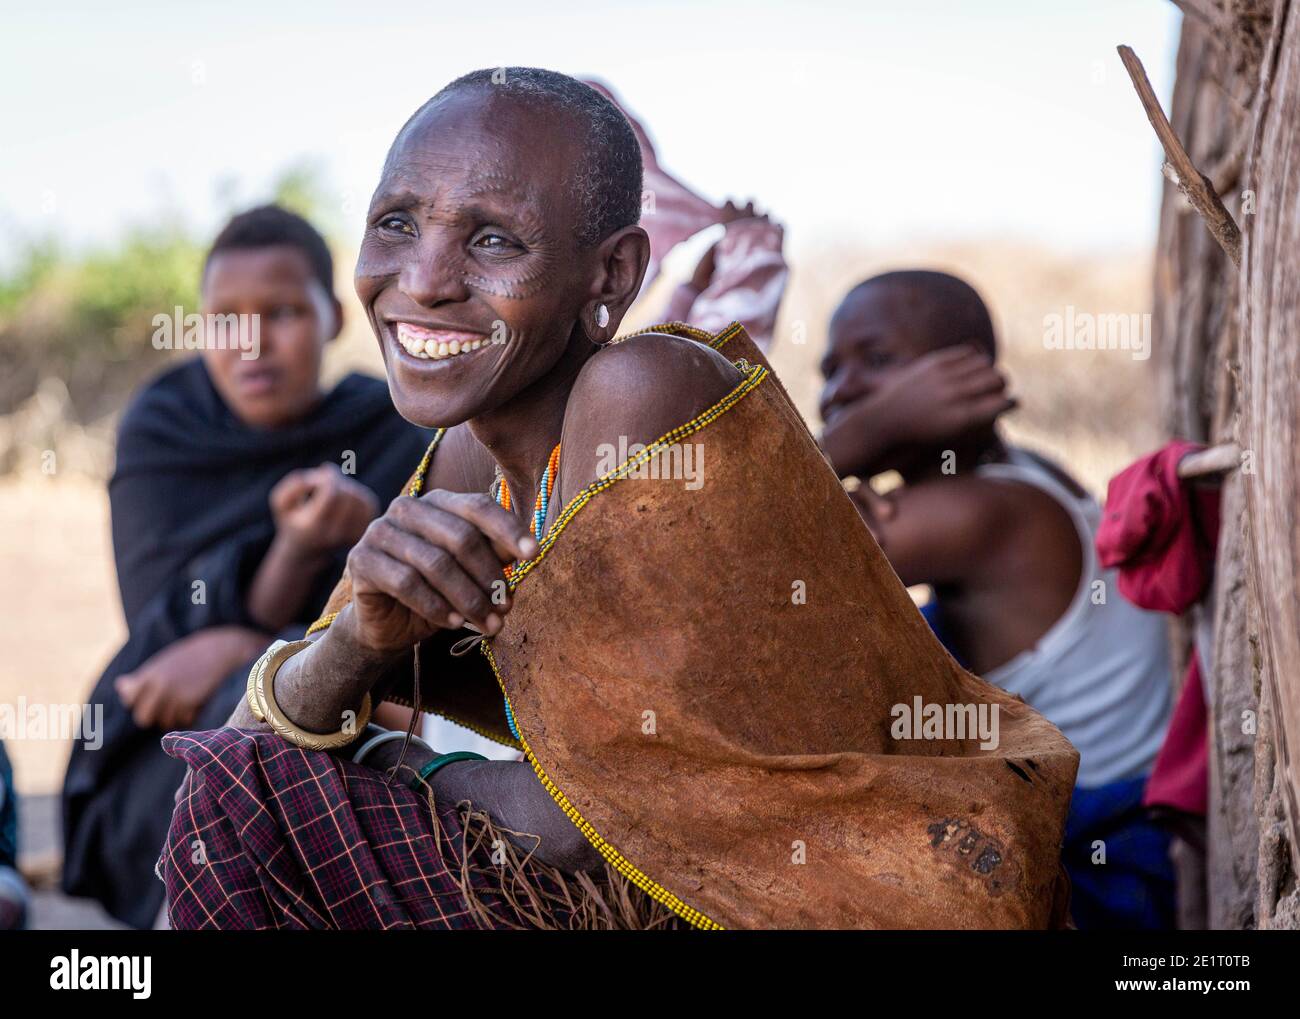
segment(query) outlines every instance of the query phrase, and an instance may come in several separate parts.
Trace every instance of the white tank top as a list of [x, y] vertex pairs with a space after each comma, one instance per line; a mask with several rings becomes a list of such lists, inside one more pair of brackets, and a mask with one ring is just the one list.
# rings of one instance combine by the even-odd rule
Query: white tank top
[[1077, 784], [1088, 789], [1148, 773], [1163, 739], [1171, 708], [1171, 676], [1166, 622], [1160, 614], [1136, 608], [1119, 593], [1115, 571], [1101, 568], [1094, 547], [1101, 507], [1089, 496], [1076, 496], [1043, 465], [1023, 451], [1011, 449], [1009, 462], [976, 467], [977, 476], [1031, 485], [1053, 497], [1069, 513], [1080, 539], [1083, 560], [1079, 586], [1068, 608], [1034, 646], [986, 674], [983, 678], [1022, 698], [1061, 730], [1081, 754]]

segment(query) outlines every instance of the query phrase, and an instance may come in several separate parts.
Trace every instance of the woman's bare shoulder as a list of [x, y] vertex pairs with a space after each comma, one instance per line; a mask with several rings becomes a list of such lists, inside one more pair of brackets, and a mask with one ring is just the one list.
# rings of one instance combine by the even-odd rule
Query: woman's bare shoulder
[[570, 493], [600, 476], [608, 467], [608, 449], [648, 444], [695, 417], [727, 395], [741, 381], [739, 370], [720, 353], [694, 340], [662, 333], [641, 333], [604, 347], [583, 366], [571, 394], [564, 427], [562, 467], [562, 487]]
[[722, 354], [692, 339], [661, 333], [640, 333], [604, 347], [582, 368], [571, 395], [569, 416], [589, 417], [594, 412], [615, 422], [644, 423], [648, 431], [663, 426], [651, 439], [692, 417], [725, 396], [741, 380], [738, 370]]

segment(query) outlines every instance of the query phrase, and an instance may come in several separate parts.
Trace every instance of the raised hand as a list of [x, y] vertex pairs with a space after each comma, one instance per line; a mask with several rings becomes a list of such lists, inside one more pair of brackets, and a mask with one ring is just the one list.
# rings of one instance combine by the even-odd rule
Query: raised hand
[[887, 449], [904, 445], [925, 445], [953, 438], [973, 429], [991, 424], [998, 416], [1016, 406], [1016, 400], [1006, 394], [1006, 378], [984, 353], [968, 346], [942, 348], [907, 363], [878, 373], [878, 381], [862, 397], [840, 404], [831, 388], [823, 396], [823, 415], [827, 418], [820, 444], [840, 476], [871, 472], [873, 461]]
[[537, 553], [537, 544], [522, 519], [501, 508], [490, 496], [434, 490], [420, 497], [399, 497], [371, 524], [348, 557], [353, 596], [351, 625], [355, 641], [368, 650], [381, 653], [403, 652], [440, 629], [457, 629], [469, 622], [489, 636], [499, 631], [510, 604], [502, 566]]
[[369, 488], [344, 474], [336, 464], [324, 463], [318, 467], [291, 471], [271, 490], [269, 502], [277, 530], [277, 537], [302, 556], [326, 554], [336, 549], [349, 547], [356, 543], [379, 512], [379, 502]]

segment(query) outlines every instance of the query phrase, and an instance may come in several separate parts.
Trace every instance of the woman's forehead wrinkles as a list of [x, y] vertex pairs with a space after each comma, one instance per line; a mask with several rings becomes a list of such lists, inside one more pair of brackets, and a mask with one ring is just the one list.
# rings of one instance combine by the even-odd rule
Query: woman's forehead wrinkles
[[473, 166], [467, 174], [464, 183], [465, 194], [476, 196], [497, 196], [516, 199], [535, 204], [540, 195], [540, 190], [534, 182], [526, 180], [516, 174], [503, 169], [498, 165]]
[[399, 202], [405, 205], [437, 205], [449, 199], [464, 201], [476, 198], [500, 198], [527, 205], [537, 205], [545, 193], [536, 183], [495, 166], [466, 166], [461, 162], [432, 159], [415, 159], [393, 168], [383, 179], [375, 195], [378, 200]]

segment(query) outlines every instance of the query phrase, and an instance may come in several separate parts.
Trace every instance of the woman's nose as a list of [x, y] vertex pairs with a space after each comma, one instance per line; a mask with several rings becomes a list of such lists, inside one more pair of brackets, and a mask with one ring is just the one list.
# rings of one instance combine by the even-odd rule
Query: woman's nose
[[431, 307], [447, 302], [465, 301], [469, 295], [465, 275], [466, 267], [458, 252], [450, 245], [432, 242], [422, 244], [402, 270], [399, 279], [399, 289], [420, 306]]

